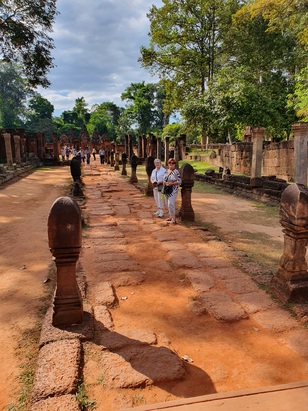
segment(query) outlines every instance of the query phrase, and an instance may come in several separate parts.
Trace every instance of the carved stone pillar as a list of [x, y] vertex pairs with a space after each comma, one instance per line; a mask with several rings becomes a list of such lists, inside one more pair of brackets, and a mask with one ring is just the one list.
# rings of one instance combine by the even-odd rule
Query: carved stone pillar
[[128, 157], [126, 153], [127, 152], [123, 152], [121, 158], [122, 156], [121, 160], [122, 158], [122, 168], [121, 175], [125, 175], [126, 177], [127, 173], [126, 167], [127, 163], [127, 157]]
[[170, 137], [166, 136], [165, 139], [165, 165], [167, 165], [169, 157], [169, 149], [170, 141]]
[[55, 158], [58, 162], [59, 160], [59, 145], [57, 133], [53, 133], [52, 135], [53, 139], [53, 152], [54, 160]]
[[69, 197], [59, 197], [53, 204], [50, 211], [48, 219], [48, 234], [50, 251], [55, 259], [57, 271], [57, 281], [54, 299], [54, 308], [52, 324], [55, 326], [69, 326], [83, 321], [83, 306], [81, 294], [76, 279], [76, 265], [80, 252], [82, 243], [81, 236], [81, 215], [79, 207], [75, 201]]
[[19, 135], [14, 135], [13, 138], [14, 138], [15, 150], [15, 158], [16, 164], [20, 165], [21, 163], [21, 139]]
[[189, 164], [183, 164], [180, 170], [181, 177], [182, 181], [181, 195], [182, 201], [181, 207], [179, 213], [181, 221], [195, 221], [195, 216], [194, 211], [192, 207], [191, 200], [192, 188], [194, 185], [194, 180], [195, 176], [193, 167]]
[[251, 179], [250, 184], [255, 187], [263, 186], [262, 185], [261, 177], [262, 173], [262, 165], [263, 143], [266, 129], [262, 127], [253, 128], [253, 151], [252, 156], [251, 175]]
[[306, 256], [308, 241], [308, 190], [304, 185], [296, 184], [292, 184], [284, 190], [281, 198], [280, 209], [280, 222], [283, 227], [284, 237], [284, 248], [282, 257], [280, 259], [278, 270], [271, 282], [271, 290], [284, 302], [307, 302], [308, 298], [308, 277]]
[[153, 186], [150, 179], [152, 172], [155, 168], [154, 162], [154, 158], [152, 156], [148, 156], [145, 161], [145, 165], [146, 171], [148, 178], [148, 183], [146, 189], [146, 195], [148, 196], [152, 196], [153, 198]]
[[155, 157], [161, 160], [161, 138], [157, 138], [157, 152], [156, 156], [158, 157]]
[[294, 136], [294, 181], [295, 183], [307, 185], [307, 153], [308, 131], [308, 123], [296, 123], [292, 125], [292, 129]]
[[131, 169], [132, 173], [129, 182], [132, 183], [138, 183], [138, 179], [136, 173], [137, 167], [137, 163], [138, 159], [136, 155], [132, 155], [131, 160]]
[[13, 167], [13, 166], [12, 147], [11, 146], [11, 134], [7, 133], [4, 133], [3, 135], [4, 137], [6, 153], [6, 159], [8, 167]]
[[138, 136], [138, 157], [141, 158], [143, 157], [142, 142], [143, 138], [142, 140], [142, 136]]
[[119, 152], [116, 152], [115, 155], [115, 159], [114, 170], [117, 171], [119, 170]]

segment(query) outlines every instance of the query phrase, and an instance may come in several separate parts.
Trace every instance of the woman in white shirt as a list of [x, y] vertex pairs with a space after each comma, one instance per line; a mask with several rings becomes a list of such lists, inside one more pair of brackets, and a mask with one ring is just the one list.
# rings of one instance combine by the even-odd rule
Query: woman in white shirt
[[155, 159], [154, 162], [155, 168], [152, 172], [151, 175], [150, 180], [153, 186], [153, 193], [155, 202], [158, 209], [157, 210], [154, 214], [156, 216], [161, 218], [164, 214], [164, 206], [165, 200], [162, 195], [161, 190], [163, 186], [163, 178], [166, 171], [166, 169], [162, 166], [161, 161], [160, 159]]

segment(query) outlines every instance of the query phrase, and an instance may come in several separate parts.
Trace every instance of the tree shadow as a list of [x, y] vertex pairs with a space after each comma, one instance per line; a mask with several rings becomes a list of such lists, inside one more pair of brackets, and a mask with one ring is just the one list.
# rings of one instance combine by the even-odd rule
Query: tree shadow
[[143, 388], [147, 386], [156, 386], [163, 390], [179, 397], [191, 397], [215, 393], [216, 391], [214, 384], [208, 374], [198, 367], [185, 361], [173, 350], [164, 344], [157, 335], [150, 331], [142, 330], [131, 330], [123, 332], [123, 334], [107, 329], [100, 321], [94, 319], [95, 331], [95, 337], [94, 342], [103, 349], [103, 354], [98, 365], [102, 367], [102, 372], [105, 376], [105, 384], [110, 388]]

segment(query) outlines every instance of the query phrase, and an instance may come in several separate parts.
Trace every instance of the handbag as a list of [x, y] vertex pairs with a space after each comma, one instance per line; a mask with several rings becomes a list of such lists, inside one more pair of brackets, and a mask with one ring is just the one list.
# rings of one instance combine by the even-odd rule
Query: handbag
[[163, 188], [163, 184], [161, 183], [159, 183], [157, 187], [159, 192], [161, 192]]
[[162, 194], [167, 195], [167, 196], [171, 194], [172, 190], [172, 186], [169, 186], [163, 185], [161, 192]]

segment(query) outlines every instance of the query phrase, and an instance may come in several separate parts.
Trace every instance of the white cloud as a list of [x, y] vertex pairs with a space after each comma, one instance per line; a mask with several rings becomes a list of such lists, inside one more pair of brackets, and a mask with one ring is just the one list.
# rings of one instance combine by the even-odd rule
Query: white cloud
[[84, 97], [90, 108], [94, 104], [99, 104], [105, 101], [111, 101], [120, 106], [125, 106], [121, 99], [121, 94], [131, 83], [144, 81], [149, 82], [154, 82], [158, 80], [151, 77], [148, 71], [141, 68], [137, 60], [140, 56], [140, 46], [148, 44], [149, 21], [146, 15], [152, 4], [162, 6], [162, 0], [90, 0], [86, 2], [82, 0], [62, 0], [56, 3], [60, 13], [57, 17], [53, 35], [56, 47], [53, 52], [55, 68], [51, 70], [49, 78], [52, 83], [50, 89], [44, 90], [40, 89], [39, 92], [55, 106], [55, 114], [59, 115], [62, 111], [72, 109], [77, 97]]

